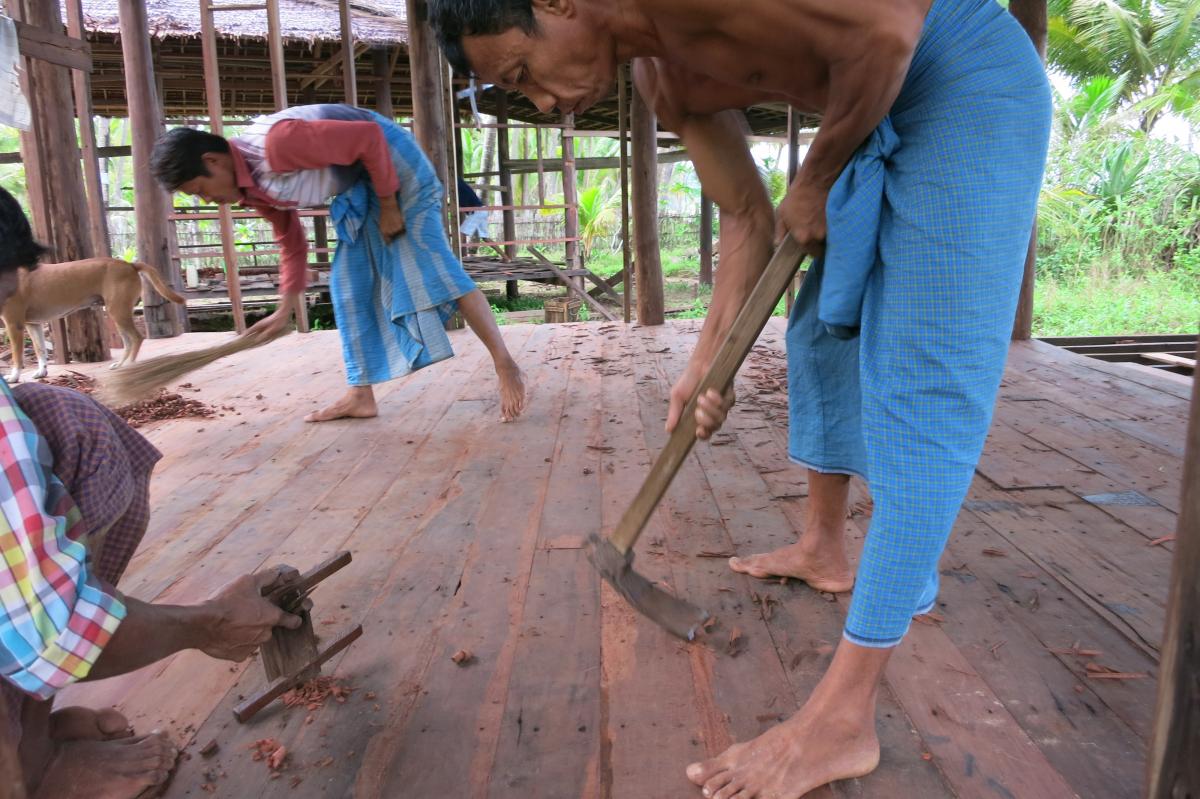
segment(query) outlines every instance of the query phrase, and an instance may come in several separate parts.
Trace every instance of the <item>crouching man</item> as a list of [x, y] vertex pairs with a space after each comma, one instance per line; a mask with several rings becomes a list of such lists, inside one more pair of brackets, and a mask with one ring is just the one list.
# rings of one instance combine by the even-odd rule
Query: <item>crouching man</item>
[[[116, 415], [82, 393], [35, 383], [10, 387], [0, 381], [0, 622], [0, 740], [0, 749], [16, 750], [28, 795], [37, 799], [130, 799], [154, 792], [166, 782], [178, 752], [162, 734], [133, 735], [125, 718], [113, 709], [53, 708], [54, 694], [75, 681], [100, 679], [133, 671], [184, 649], [197, 649], [219, 659], [244, 660], [280, 626], [296, 628], [301, 621], [261, 598], [261, 589], [282, 576], [284, 569], [238, 578], [205, 603], [187, 606], [151, 604], [122, 595], [115, 587], [148, 527], [148, 482], [160, 452]], [[0, 306], [15, 287], [18, 267], [33, 268], [42, 253], [16, 200], [0, 188]]]

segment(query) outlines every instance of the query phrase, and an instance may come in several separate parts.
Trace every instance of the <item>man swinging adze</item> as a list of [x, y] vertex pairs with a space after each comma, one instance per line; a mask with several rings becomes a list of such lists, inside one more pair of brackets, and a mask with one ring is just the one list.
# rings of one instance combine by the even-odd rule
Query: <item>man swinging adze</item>
[[[526, 95], [543, 112], [579, 113], [611, 94], [617, 64], [632, 59], [637, 87], [665, 127], [681, 135], [706, 193], [721, 207], [721, 267], [708, 317], [689, 365], [672, 390], [667, 425], [673, 426], [766, 264], [775, 238], [787, 235], [816, 257], [788, 323], [790, 458], [809, 470], [809, 518], [797, 544], [767, 554], [731, 559], [731, 569], [757, 577], [789, 575], [827, 592], [855, 589], [841, 643], [827, 672], [799, 713], [759, 737], [686, 769], [708, 799], [795, 799], [828, 782], [865, 775], [879, 764], [874, 705], [885, 665], [915, 616], [932, 608], [938, 592], [938, 562], [982, 451], [1006, 357], [1049, 138], [1050, 91], [1039, 57], [1019, 24], [994, 0], [429, 0], [430, 20], [456, 70]], [[763, 102], [784, 102], [824, 120], [775, 217], [736, 118], [741, 109]], [[875, 509], [856, 576], [850, 569], [843, 541], [849, 476], [868, 479]], [[705, 439], [722, 425], [731, 403], [714, 391], [699, 399], [697, 435]]]

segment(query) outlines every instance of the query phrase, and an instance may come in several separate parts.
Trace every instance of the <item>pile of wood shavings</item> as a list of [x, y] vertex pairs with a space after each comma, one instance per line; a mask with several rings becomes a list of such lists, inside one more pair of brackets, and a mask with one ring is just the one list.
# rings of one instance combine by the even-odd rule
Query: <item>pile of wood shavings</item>
[[304, 706], [309, 712], [322, 708], [326, 701], [331, 698], [338, 703], [344, 703], [349, 696], [355, 689], [339, 682], [333, 676], [320, 676], [284, 693], [282, 700], [287, 707]]
[[248, 747], [252, 752], [252, 760], [257, 761], [264, 761], [271, 772], [277, 772], [281, 770], [287, 755], [287, 749], [275, 738], [264, 738], [256, 741]]
[[[203, 418], [212, 417], [215, 413], [214, 409], [204, 403], [194, 399], [186, 398], [177, 393], [160, 389], [156, 397], [112, 409], [132, 427], [137, 428], [154, 421], [184, 418]], [[70, 388], [85, 394], [92, 394], [96, 388], [96, 381], [88, 375], [73, 370], [45, 379], [46, 384]]]

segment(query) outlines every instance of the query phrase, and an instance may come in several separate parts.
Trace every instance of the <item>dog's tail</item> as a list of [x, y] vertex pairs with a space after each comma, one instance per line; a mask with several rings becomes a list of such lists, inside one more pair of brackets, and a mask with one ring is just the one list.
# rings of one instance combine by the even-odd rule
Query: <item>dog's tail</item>
[[170, 301], [180, 304], [184, 304], [187, 300], [181, 295], [165, 283], [155, 268], [140, 262], [130, 262], [130, 265], [139, 273], [149, 280], [151, 284], [157, 292]]

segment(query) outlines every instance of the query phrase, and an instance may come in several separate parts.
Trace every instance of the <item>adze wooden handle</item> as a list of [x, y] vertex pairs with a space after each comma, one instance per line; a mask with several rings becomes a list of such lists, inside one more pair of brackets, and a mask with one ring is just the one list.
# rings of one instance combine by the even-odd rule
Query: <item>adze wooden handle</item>
[[801, 265], [804, 256], [800, 246], [788, 235], [777, 249], [725, 337], [709, 369], [686, 406], [667, 443], [652, 466], [646, 479], [608, 540], [623, 554], [632, 549], [650, 517], [673, 480], [696, 440], [695, 411], [698, 397], [712, 387], [724, 393], [732, 383], [740, 366], [758, 338], [779, 301]]

